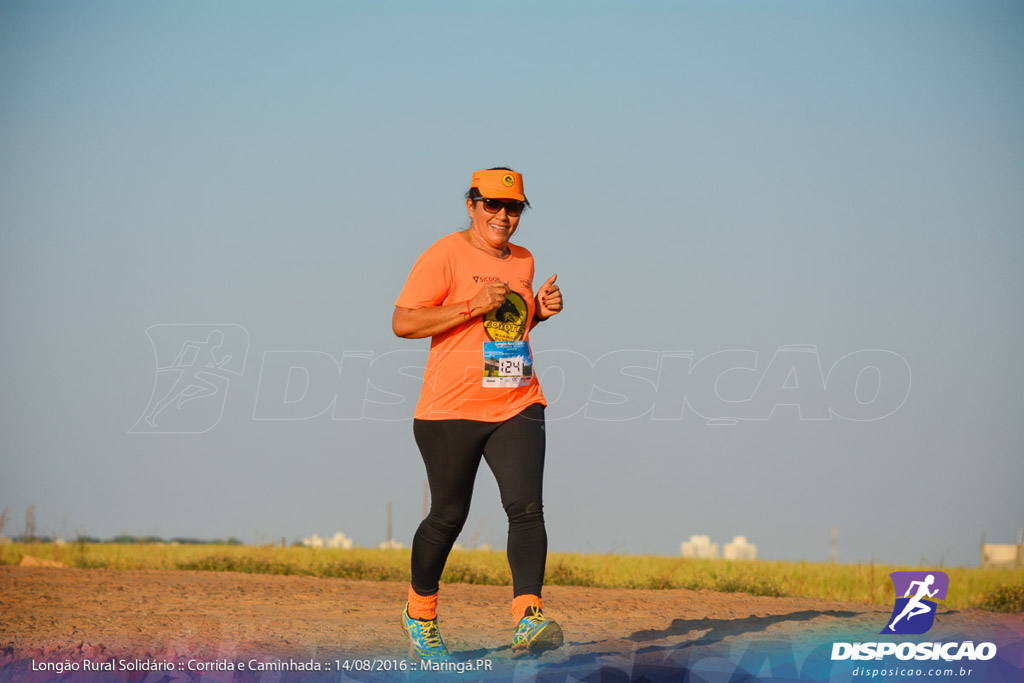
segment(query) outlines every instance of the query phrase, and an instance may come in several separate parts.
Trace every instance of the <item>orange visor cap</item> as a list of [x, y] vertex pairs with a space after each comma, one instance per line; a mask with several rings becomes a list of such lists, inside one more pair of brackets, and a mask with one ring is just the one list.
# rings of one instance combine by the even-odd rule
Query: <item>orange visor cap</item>
[[473, 174], [471, 187], [476, 187], [483, 197], [493, 199], [509, 199], [521, 201], [525, 201], [525, 197], [522, 176], [514, 171], [500, 170], [480, 170]]

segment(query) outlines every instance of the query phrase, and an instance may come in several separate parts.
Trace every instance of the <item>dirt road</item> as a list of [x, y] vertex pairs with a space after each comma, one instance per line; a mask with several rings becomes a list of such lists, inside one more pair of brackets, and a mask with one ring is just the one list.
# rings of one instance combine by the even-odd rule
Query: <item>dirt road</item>
[[[323, 578], [180, 571], [133, 571], [0, 567], [0, 679], [17, 680], [29, 664], [47, 661], [165, 661], [194, 672], [190, 661], [205, 663], [254, 659], [330, 662], [334, 672], [327, 680], [375, 678], [341, 666], [356, 660], [408, 660], [408, 642], [398, 623], [406, 585]], [[749, 660], [748, 665], [786, 663], [776, 655], [780, 648], [800, 667], [800, 644], [819, 650], [838, 640], [877, 640], [891, 609], [814, 600], [679, 590], [618, 590], [552, 586], [545, 588], [545, 614], [563, 624], [567, 645], [528, 664], [552, 680], [574, 680], [597, 671], [598, 679], [635, 679], [639, 672], [678, 671], [703, 662]], [[522, 663], [511, 660], [508, 646], [512, 630], [509, 587], [445, 585], [439, 612], [442, 634], [459, 661], [489, 660], [498, 669], [521, 671]], [[994, 640], [1018, 672], [1024, 659], [1024, 615], [1002, 615], [970, 610], [940, 610], [928, 640]], [[266, 680], [222, 672], [205, 673], [212, 680]], [[52, 672], [35, 674], [35, 680], [45, 680]], [[144, 680], [122, 676], [110, 680]]]

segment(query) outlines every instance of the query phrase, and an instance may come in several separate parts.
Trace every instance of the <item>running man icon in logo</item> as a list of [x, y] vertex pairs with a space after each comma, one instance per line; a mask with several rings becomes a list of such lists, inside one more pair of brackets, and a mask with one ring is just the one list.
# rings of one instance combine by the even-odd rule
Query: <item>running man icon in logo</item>
[[201, 433], [209, 430], [219, 421], [223, 412], [230, 375], [242, 375], [249, 342], [247, 331], [236, 325], [155, 325], [146, 330], [157, 357], [157, 374], [152, 395], [142, 415], [128, 433]]
[[942, 571], [901, 571], [890, 573], [897, 597], [889, 623], [880, 633], [885, 634], [923, 634], [932, 627], [937, 609], [936, 599], [945, 600], [948, 591], [949, 577]]

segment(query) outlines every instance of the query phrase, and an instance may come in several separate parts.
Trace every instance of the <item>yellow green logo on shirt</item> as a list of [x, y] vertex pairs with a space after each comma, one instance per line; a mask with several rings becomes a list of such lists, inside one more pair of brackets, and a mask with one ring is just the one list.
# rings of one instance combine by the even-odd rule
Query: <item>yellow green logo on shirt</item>
[[522, 295], [513, 291], [508, 294], [505, 300], [499, 308], [485, 314], [483, 321], [484, 328], [489, 338], [495, 341], [515, 341], [522, 340], [527, 328], [528, 306]]

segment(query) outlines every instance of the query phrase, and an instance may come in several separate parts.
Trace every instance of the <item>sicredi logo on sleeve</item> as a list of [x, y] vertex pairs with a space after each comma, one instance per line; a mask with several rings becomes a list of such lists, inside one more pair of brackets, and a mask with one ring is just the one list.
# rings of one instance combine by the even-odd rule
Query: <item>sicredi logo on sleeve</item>
[[890, 574], [894, 587], [896, 596], [892, 614], [886, 626], [880, 634], [900, 634], [909, 635], [926, 633], [933, 625], [937, 609], [937, 600], [946, 600], [950, 578], [942, 571], [928, 570], [930, 571], [898, 571]]

